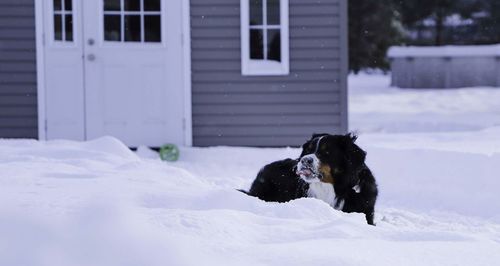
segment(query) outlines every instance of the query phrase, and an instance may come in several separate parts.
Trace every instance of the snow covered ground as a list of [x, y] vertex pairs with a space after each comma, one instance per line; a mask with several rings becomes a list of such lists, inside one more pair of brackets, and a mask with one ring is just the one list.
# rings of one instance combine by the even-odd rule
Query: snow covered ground
[[361, 133], [383, 132], [392, 133], [414, 132], [463, 131], [476, 131], [493, 127], [500, 127], [500, 88], [482, 87], [455, 89], [408, 89], [390, 88], [390, 76], [360, 74], [362, 75], [349, 77], [349, 118], [350, 128]]
[[350, 126], [360, 134], [358, 142], [368, 153], [368, 164], [379, 182], [380, 194], [376, 212], [376, 227], [366, 225], [363, 215], [342, 213], [315, 199], [301, 199], [286, 203], [266, 203], [237, 192], [234, 188], [248, 188], [259, 168], [268, 162], [298, 155], [301, 151], [292, 148], [270, 149], [218, 147], [208, 148], [182, 148], [180, 161], [173, 163], [161, 162], [152, 151], [142, 148], [134, 154], [115, 138], [107, 137], [88, 142], [16, 140], [0, 140], [0, 265], [267, 265], [497, 265], [500, 261], [500, 204], [498, 171], [500, 163], [500, 89], [488, 88], [436, 91], [400, 90], [388, 87], [388, 77], [363, 75], [350, 78]]

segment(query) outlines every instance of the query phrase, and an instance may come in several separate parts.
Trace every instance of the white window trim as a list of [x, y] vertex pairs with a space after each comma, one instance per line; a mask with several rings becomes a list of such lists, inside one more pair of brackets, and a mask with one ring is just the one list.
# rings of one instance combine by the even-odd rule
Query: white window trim
[[249, 0], [240, 0], [241, 16], [240, 14], [241, 22], [241, 69], [242, 75], [248, 76], [257, 75], [265, 76], [278, 75], [289, 75], [289, 0], [280, 0], [280, 23], [281, 45], [281, 62], [277, 62], [272, 60], [258, 60], [250, 59], [249, 30], [250, 30], [249, 19], [249, 14], [250, 10], [249, 5]]

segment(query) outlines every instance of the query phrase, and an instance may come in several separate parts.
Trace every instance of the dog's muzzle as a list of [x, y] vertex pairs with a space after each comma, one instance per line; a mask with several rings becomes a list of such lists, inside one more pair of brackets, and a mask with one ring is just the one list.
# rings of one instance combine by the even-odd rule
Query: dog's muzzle
[[317, 182], [321, 180], [321, 175], [319, 171], [319, 160], [316, 156], [315, 154], [308, 154], [310, 155], [303, 156], [300, 160], [297, 166], [296, 174], [302, 179], [307, 182]]

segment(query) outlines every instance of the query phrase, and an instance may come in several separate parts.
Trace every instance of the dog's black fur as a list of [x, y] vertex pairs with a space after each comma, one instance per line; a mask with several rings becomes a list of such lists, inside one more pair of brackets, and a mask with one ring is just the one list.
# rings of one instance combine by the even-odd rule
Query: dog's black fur
[[[368, 224], [374, 225], [374, 208], [378, 192], [375, 179], [365, 162], [366, 153], [354, 143], [357, 137], [350, 134], [344, 135], [314, 134], [311, 139], [302, 146], [302, 152], [299, 159], [287, 159], [271, 163], [260, 170], [249, 191], [241, 191], [265, 201], [284, 202], [308, 196], [309, 184], [298, 175], [297, 165], [304, 156], [314, 154], [322, 166], [327, 166], [329, 173], [324, 173], [319, 179], [325, 183], [328, 175], [328, 183], [333, 186], [337, 203], [335, 207], [345, 212], [355, 212], [364, 213]], [[343, 206], [338, 204], [343, 201]]]

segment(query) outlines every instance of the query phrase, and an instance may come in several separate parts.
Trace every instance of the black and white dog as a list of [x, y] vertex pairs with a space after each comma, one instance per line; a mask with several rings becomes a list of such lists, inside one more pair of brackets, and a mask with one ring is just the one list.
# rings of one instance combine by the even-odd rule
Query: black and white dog
[[287, 159], [274, 162], [265, 166], [260, 170], [249, 191], [241, 191], [266, 201], [284, 202], [303, 197], [312, 197], [320, 199], [330, 204], [333, 208], [347, 212], [354, 212], [365, 213], [367, 224], [374, 225], [374, 208], [378, 192], [376, 182], [371, 172], [365, 163], [366, 152], [354, 143], [357, 137], [351, 134], [343, 135], [314, 134], [310, 140], [303, 144], [300, 159]]

